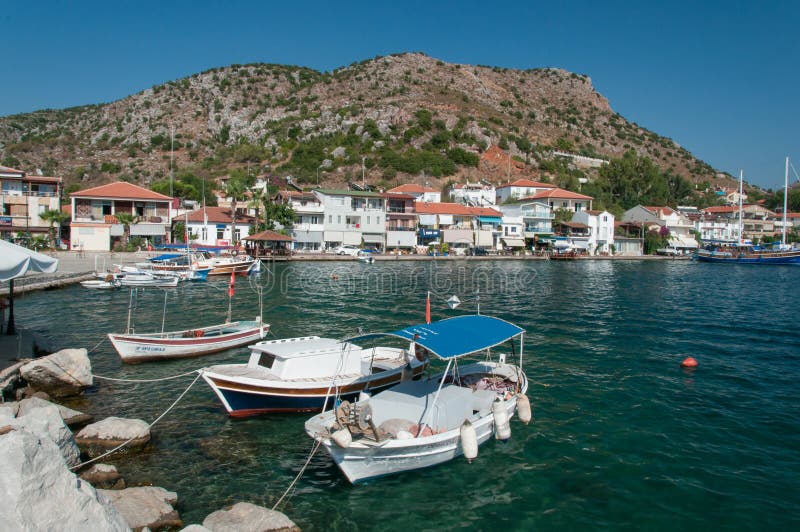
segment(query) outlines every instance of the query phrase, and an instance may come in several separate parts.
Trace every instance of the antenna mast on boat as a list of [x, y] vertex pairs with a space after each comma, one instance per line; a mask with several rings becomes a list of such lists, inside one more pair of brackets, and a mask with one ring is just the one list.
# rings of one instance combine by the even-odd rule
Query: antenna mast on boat
[[788, 194], [788, 186], [789, 164], [789, 158], [787, 155], [786, 159], [785, 170], [785, 185], [784, 194], [783, 213], [782, 232], [782, 236], [781, 243], [783, 249], [786, 245], [786, 232], [787, 216]]
[[740, 243], [743, 243], [744, 238], [743, 231], [743, 220], [742, 216], [743, 196], [743, 170], [740, 170], [740, 179], [738, 199], [738, 216], [739, 228], [738, 226], [739, 233], [739, 237]]

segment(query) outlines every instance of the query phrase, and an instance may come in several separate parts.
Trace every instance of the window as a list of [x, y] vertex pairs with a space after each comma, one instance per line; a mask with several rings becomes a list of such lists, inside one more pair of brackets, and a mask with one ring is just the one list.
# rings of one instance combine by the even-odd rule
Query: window
[[366, 217], [366, 224], [369, 225], [370, 223], [370, 217], [368, 214]]
[[206, 228], [205, 226], [201, 228], [201, 240], [206, 241], [208, 237], [208, 235], [207, 226]]
[[318, 216], [315, 215], [310, 217], [310, 223], [313, 224], [318, 224], [319, 222]]
[[332, 221], [332, 215], [329, 215], [328, 218], [328, 223], [330, 224], [334, 223]]
[[223, 228], [217, 228], [217, 240], [222, 240], [224, 239], [224, 235], [225, 229]]
[[608, 220], [608, 219], [607, 215], [604, 215], [603, 218], [603, 222], [607, 222]]
[[341, 224], [342, 223], [341, 216], [342, 215], [337, 215], [337, 224]]
[[381, 223], [380, 218], [380, 216], [376, 216], [376, 224], [380, 224]]
[[332, 198], [331, 199], [331, 204], [335, 206], [344, 206], [344, 198], [342, 197], [334, 197]]
[[234, 233], [235, 235], [235, 241], [237, 242], [241, 240], [241, 229], [237, 228], [236, 228]]

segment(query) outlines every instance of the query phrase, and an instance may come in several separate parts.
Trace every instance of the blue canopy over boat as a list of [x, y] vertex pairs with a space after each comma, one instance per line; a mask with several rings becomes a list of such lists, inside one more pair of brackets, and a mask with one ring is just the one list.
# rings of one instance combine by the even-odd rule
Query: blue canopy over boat
[[427, 324], [417, 324], [394, 332], [364, 334], [345, 340], [352, 342], [380, 337], [391, 336], [414, 342], [423, 347], [441, 359], [455, 358], [475, 353], [496, 346], [524, 333], [524, 329], [501, 319], [489, 316], [479, 315], [467, 315], [447, 319]]

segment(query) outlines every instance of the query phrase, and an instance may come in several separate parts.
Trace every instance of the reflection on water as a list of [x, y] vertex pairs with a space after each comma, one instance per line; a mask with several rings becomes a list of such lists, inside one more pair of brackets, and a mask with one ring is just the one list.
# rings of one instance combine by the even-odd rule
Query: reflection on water
[[[425, 292], [432, 291], [434, 320], [475, 310], [479, 295], [481, 310], [526, 327], [525, 368], [530, 378], [535, 421], [528, 427], [513, 422], [511, 442], [485, 444], [474, 464], [460, 460], [438, 467], [350, 486], [321, 451], [313, 460], [284, 509], [302, 528], [344, 530], [456, 528], [529, 530], [535, 528], [697, 528], [712, 525], [728, 528], [785, 528], [800, 503], [800, 428], [797, 418], [800, 339], [791, 305], [800, 295], [800, 269], [731, 267], [680, 262], [387, 262], [368, 265], [352, 262], [279, 264], [256, 279], [237, 279], [232, 318], [251, 319], [259, 313], [258, 287], [264, 288], [263, 313], [276, 337], [308, 335], [343, 337], [357, 330], [388, 330], [423, 320]], [[213, 510], [241, 500], [271, 507], [306, 460], [312, 442], [302, 431], [305, 415], [270, 416], [236, 421], [227, 418], [210, 390], [200, 381], [156, 428], [150, 452], [113, 460], [131, 484], [149, 482], [179, 492], [179, 509], [186, 522], [199, 522]], [[130, 300], [128, 292], [98, 292], [75, 288], [25, 295], [18, 300], [17, 322], [44, 332], [55, 347], [93, 347], [109, 332], [124, 330]], [[166, 293], [159, 289], [140, 289], [133, 314], [138, 331], [187, 328], [224, 321], [227, 310], [227, 278], [179, 287]], [[192, 380], [133, 385], [102, 381], [75, 405], [99, 417], [113, 415], [154, 420]], [[107, 341], [90, 355], [96, 374], [130, 378], [148, 378], [172, 375], [220, 362], [244, 360], [246, 348], [199, 358], [123, 367]], [[688, 354], [698, 359], [701, 367], [689, 374], [677, 366]], [[443, 300], [456, 293], [465, 303], [456, 311], [448, 310]]]

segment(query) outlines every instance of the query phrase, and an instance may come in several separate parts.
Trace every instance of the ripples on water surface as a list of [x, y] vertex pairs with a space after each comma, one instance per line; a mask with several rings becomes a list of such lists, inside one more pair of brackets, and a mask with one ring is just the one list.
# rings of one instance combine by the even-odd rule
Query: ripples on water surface
[[[278, 265], [260, 280], [266, 285], [265, 315], [277, 337], [317, 334], [341, 337], [361, 326], [368, 330], [387, 330], [422, 320], [425, 291], [468, 298], [480, 287], [482, 311], [516, 322], [528, 331], [524, 355], [535, 419], [527, 428], [513, 421], [511, 442], [485, 444], [473, 465], [459, 459], [444, 465], [350, 487], [323, 451], [315, 456], [284, 510], [303, 528], [341, 530], [622, 528], [670, 529], [721, 528], [735, 529], [794, 528], [800, 526], [800, 392], [800, 350], [796, 306], [800, 296], [800, 268], [725, 266], [671, 262], [548, 262], [332, 263], [297, 263]], [[241, 500], [271, 507], [304, 463], [312, 442], [303, 432], [304, 415], [285, 415], [233, 421], [226, 417], [210, 389], [200, 380], [175, 410], [154, 428], [154, 446], [144, 454], [114, 461], [131, 484], [148, 481], [178, 492], [180, 512], [186, 523], [200, 522], [211, 511]], [[107, 332], [124, 330], [128, 292], [94, 292], [73, 287], [23, 296], [18, 302], [18, 322], [46, 333], [55, 347], [93, 347]], [[113, 415], [154, 420], [190, 382], [190, 378], [155, 384], [101, 384], [75, 405], [99, 417]], [[226, 311], [226, 280], [183, 286], [168, 292], [167, 330], [223, 321]], [[91, 357], [96, 374], [140, 378], [171, 375], [223, 361], [244, 361], [246, 349], [201, 358], [123, 367], [107, 341]], [[159, 289], [140, 292], [135, 320], [140, 332], [160, 329], [164, 295]], [[258, 315], [258, 299], [245, 280], [237, 280], [234, 319]], [[691, 354], [701, 363], [695, 372], [680, 370], [678, 363]], [[433, 319], [455, 314], [434, 298]], [[474, 310], [475, 301], [463, 303], [463, 310]]]

